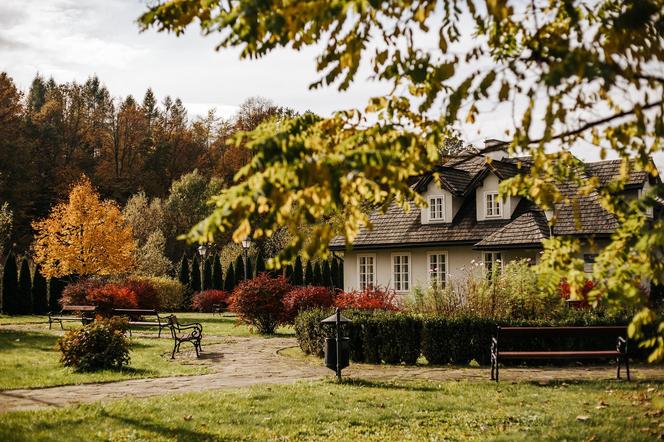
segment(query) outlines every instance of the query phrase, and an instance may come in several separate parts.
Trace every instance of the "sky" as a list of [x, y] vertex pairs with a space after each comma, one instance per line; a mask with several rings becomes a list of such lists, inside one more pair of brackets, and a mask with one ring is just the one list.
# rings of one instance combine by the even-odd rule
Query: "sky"
[[[216, 108], [218, 116], [230, 118], [244, 100], [253, 96], [267, 97], [277, 104], [303, 112], [308, 110], [326, 116], [337, 110], [365, 107], [369, 98], [389, 92], [388, 86], [368, 79], [369, 73], [366, 67], [360, 70], [355, 82], [348, 91], [340, 92], [333, 87], [309, 91], [308, 85], [319, 79], [315, 69], [315, 57], [319, 51], [314, 47], [299, 52], [285, 49], [278, 50], [259, 60], [240, 60], [237, 50], [214, 51], [218, 35], [204, 36], [193, 26], [181, 37], [151, 30], [141, 33], [135, 21], [145, 9], [145, 0], [0, 0], [0, 70], [8, 73], [22, 90], [26, 91], [37, 72], [47, 78], [52, 76], [57, 82], [82, 81], [96, 74], [114, 96], [132, 95], [140, 100], [149, 86], [160, 99], [168, 95], [181, 98], [192, 117], [205, 115], [210, 108]], [[466, 142], [482, 148], [484, 139], [505, 139], [504, 129], [512, 125], [510, 108], [501, 107], [482, 114], [473, 125], [460, 124], [459, 129]], [[583, 160], [598, 160], [597, 149], [580, 143], [571, 150]], [[664, 171], [664, 156], [655, 159], [660, 169]]]

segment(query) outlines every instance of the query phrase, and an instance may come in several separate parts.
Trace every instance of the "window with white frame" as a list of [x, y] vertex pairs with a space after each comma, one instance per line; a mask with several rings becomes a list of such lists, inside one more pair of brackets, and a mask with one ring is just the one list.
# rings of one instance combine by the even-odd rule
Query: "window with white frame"
[[485, 192], [485, 217], [498, 217], [502, 216], [502, 206], [501, 201], [499, 197], [498, 192]]
[[484, 252], [484, 265], [488, 275], [491, 275], [494, 271], [500, 272], [502, 268], [502, 256], [501, 252]]
[[444, 221], [445, 215], [445, 208], [444, 204], [445, 200], [443, 195], [438, 196], [433, 196], [429, 197], [429, 217], [430, 221]]
[[595, 261], [597, 254], [585, 254], [583, 255], [584, 265], [584, 272], [587, 273], [592, 273]]
[[410, 290], [410, 280], [411, 262], [409, 254], [394, 254], [392, 257], [392, 279], [394, 282], [395, 291], [400, 292], [406, 292]]
[[[646, 216], [652, 218], [654, 215], [654, 211], [652, 206], [646, 208], [645, 212]], [[638, 192], [638, 199], [642, 199], [646, 196], [646, 192], [645, 189], [639, 189]]]
[[433, 252], [428, 254], [428, 265], [429, 279], [432, 286], [441, 287], [445, 287], [447, 276], [447, 253], [443, 252]]
[[360, 290], [364, 290], [373, 287], [375, 284], [375, 279], [376, 259], [375, 255], [358, 255], [358, 285]]

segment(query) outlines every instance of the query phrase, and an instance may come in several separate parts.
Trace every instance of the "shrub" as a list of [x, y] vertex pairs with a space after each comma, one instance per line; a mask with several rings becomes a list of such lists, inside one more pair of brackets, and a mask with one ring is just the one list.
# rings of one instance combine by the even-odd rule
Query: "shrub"
[[301, 287], [296, 287], [287, 293], [284, 299], [284, 321], [288, 323], [293, 323], [298, 313], [305, 310], [317, 307], [331, 307], [334, 303], [334, 292], [326, 287], [305, 286]]
[[119, 369], [130, 363], [129, 346], [129, 341], [123, 333], [127, 323], [117, 317], [110, 320], [99, 320], [74, 330], [68, 331], [57, 343], [62, 354], [61, 361], [65, 367], [72, 367], [77, 371], [91, 371], [107, 369]]
[[240, 320], [256, 328], [260, 334], [271, 334], [284, 319], [284, 298], [291, 288], [283, 276], [274, 278], [264, 273], [250, 280], [242, 281], [234, 290], [231, 297], [230, 309], [238, 314]]
[[219, 290], [205, 290], [194, 295], [191, 308], [201, 312], [214, 312], [214, 304], [221, 304], [225, 309], [228, 305], [229, 301], [229, 295], [227, 292]]
[[377, 287], [373, 287], [360, 291], [344, 292], [337, 296], [335, 303], [336, 307], [347, 309], [366, 309], [371, 310], [375, 309], [396, 311], [400, 310], [395, 301], [396, 295], [394, 291], [383, 289]]
[[158, 304], [160, 309], [171, 311], [179, 309], [183, 302], [185, 290], [185, 286], [176, 279], [167, 277], [145, 276], [132, 276], [131, 281], [142, 283], [152, 286], [155, 290], [158, 298]]
[[70, 283], [65, 286], [60, 299], [60, 306], [69, 305], [90, 305], [90, 301], [88, 299], [88, 294], [91, 290], [100, 288], [106, 284], [105, 280], [97, 278], [86, 278], [75, 282]]
[[87, 299], [89, 303], [96, 306], [98, 315], [107, 317], [112, 316], [112, 310], [120, 308], [138, 308], [136, 293], [129, 288], [121, 285], [111, 283], [100, 287], [92, 289], [88, 292]]
[[[323, 357], [323, 342], [326, 337], [331, 336], [330, 331], [331, 327], [325, 326], [320, 322], [333, 313], [333, 309], [313, 308], [299, 313], [295, 319], [294, 326], [298, 343], [302, 351], [306, 354], [311, 354], [319, 357]], [[351, 353], [354, 348], [351, 340]]]
[[138, 308], [147, 309], [160, 309], [161, 307], [159, 293], [153, 284], [147, 280], [131, 277], [123, 282], [122, 285], [135, 293]]

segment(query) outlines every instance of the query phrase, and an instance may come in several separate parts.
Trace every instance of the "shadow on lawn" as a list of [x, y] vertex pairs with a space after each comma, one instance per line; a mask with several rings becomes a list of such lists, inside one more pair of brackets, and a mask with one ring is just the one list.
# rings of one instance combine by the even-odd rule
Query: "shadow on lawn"
[[28, 331], [4, 330], [0, 330], [0, 351], [18, 349], [43, 350], [53, 350], [58, 338], [59, 337], [52, 334]]
[[180, 425], [174, 428], [168, 428], [161, 424], [143, 419], [135, 419], [122, 415], [117, 415], [109, 413], [105, 410], [100, 411], [100, 417], [113, 419], [120, 422], [124, 425], [131, 428], [157, 433], [170, 439], [186, 441], [207, 441], [216, 439], [213, 434], [206, 432], [185, 428]]
[[[360, 387], [395, 390], [425, 392], [432, 392], [439, 391], [439, 389], [433, 386], [429, 386], [418, 383], [406, 384], [387, 381], [370, 380], [357, 378], [345, 378], [341, 381], [343, 385]], [[329, 381], [332, 383], [336, 383], [336, 381]]]

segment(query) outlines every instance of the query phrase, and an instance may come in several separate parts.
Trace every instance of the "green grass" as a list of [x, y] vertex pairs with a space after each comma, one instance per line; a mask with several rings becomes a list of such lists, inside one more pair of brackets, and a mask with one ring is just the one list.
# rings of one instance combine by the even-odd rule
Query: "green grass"
[[[210, 371], [204, 360], [199, 360], [186, 356], [181, 356], [173, 360], [169, 359], [173, 343], [170, 339], [132, 338], [131, 365], [121, 370], [107, 370], [90, 373], [78, 373], [61, 365], [59, 361], [60, 353], [56, 348], [57, 335], [45, 332], [0, 329], [0, 389], [28, 388], [85, 383], [114, 381], [135, 378], [158, 377], [177, 375], [203, 374]], [[183, 346], [183, 350], [188, 348]]]
[[26, 315], [12, 316], [0, 314], [0, 325], [21, 324], [39, 324], [48, 323], [48, 316], [44, 315]]
[[489, 382], [415, 382], [377, 383], [356, 381], [339, 385], [332, 382], [318, 382], [279, 386], [263, 386], [227, 391], [165, 396], [138, 400], [128, 400], [27, 412], [14, 412], [3, 415], [0, 424], [0, 440], [27, 441], [38, 440], [238, 440], [377, 440], [652, 440], [664, 432], [660, 425], [662, 413], [653, 404], [653, 396], [662, 399], [663, 384], [592, 382], [541, 386], [527, 383], [495, 385]]

